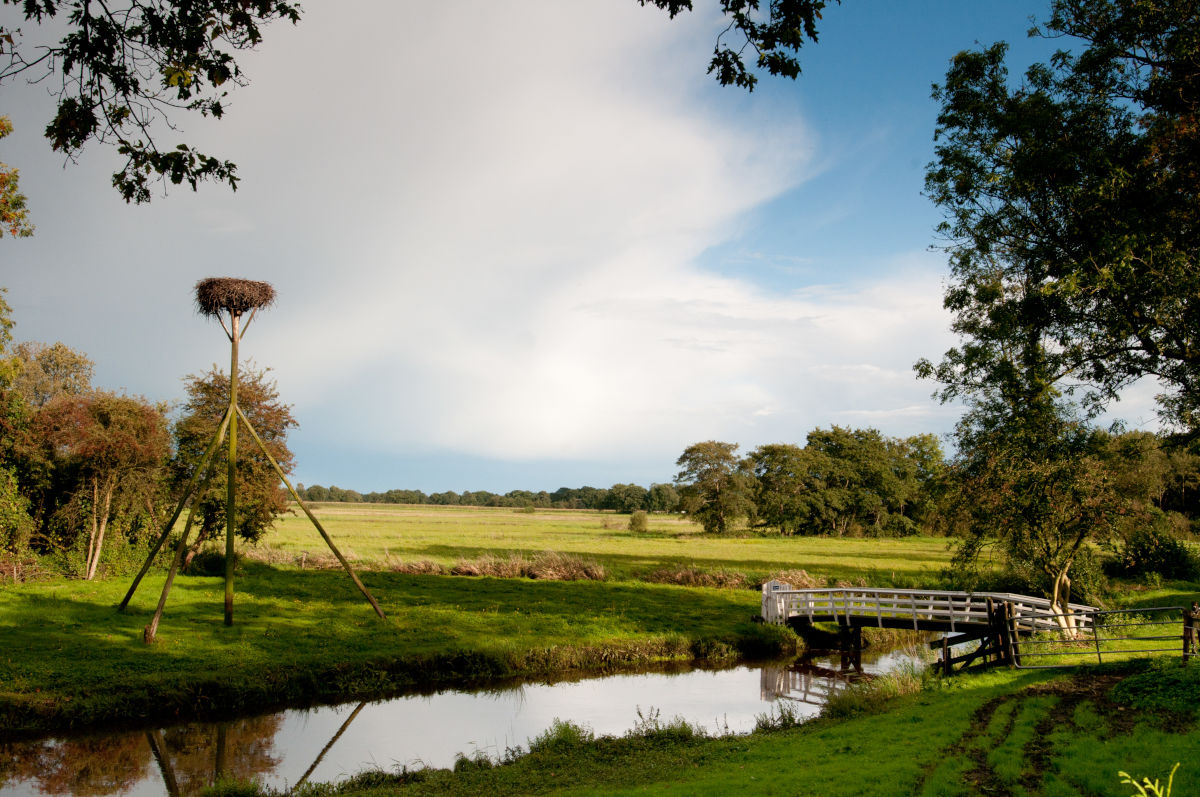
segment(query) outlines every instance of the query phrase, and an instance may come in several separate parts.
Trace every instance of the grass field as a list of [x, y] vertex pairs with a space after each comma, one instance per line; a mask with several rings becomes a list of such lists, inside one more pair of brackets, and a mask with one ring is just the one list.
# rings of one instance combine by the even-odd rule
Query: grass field
[[[874, 586], [932, 586], [938, 583], [951, 555], [945, 538], [872, 539], [759, 536], [725, 537], [705, 535], [697, 525], [679, 516], [651, 515], [649, 532], [635, 533], [627, 530], [628, 516], [582, 510], [539, 510], [528, 514], [508, 508], [490, 508], [328, 503], [315, 505], [315, 513], [344, 554], [368, 567], [386, 566], [387, 562], [428, 560], [445, 565], [487, 554], [556, 552], [594, 559], [605, 567], [611, 580], [645, 579], [659, 569], [691, 567], [706, 571], [726, 570], [741, 573], [752, 583], [780, 570], [802, 569], [819, 579], [869, 583]], [[285, 516], [267, 538], [264, 552], [290, 562], [306, 554], [308, 560], [326, 555], [325, 545], [304, 514]]]
[[218, 577], [180, 576], [172, 592], [156, 643], [147, 646], [140, 640], [162, 588], [163, 573], [148, 576], [126, 613], [114, 609], [130, 582], [126, 579], [87, 582], [67, 580], [19, 585], [0, 590], [0, 737], [43, 730], [167, 716], [203, 716], [310, 701], [331, 701], [374, 696], [413, 686], [480, 683], [494, 679], [600, 670], [662, 660], [728, 660], [747, 655], [780, 655], [796, 649], [791, 633], [752, 622], [760, 602], [754, 591], [694, 588], [627, 582], [570, 582], [363, 572], [363, 580], [389, 616], [380, 621], [342, 571], [283, 569], [244, 562], [236, 582], [234, 626], [223, 626], [223, 580]]

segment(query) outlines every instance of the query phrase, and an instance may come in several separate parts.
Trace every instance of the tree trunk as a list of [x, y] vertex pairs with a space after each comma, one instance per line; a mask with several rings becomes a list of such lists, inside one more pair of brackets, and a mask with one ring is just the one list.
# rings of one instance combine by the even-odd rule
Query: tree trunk
[[204, 525], [202, 525], [195, 540], [189, 545], [180, 568], [185, 571], [190, 567], [190, 563], [200, 551], [203, 545], [212, 537]]
[[94, 557], [94, 553], [98, 526], [98, 517], [97, 517], [99, 498], [98, 489], [98, 479], [94, 476], [92, 477], [93, 489], [93, 499], [91, 503], [91, 520], [87, 550], [85, 556], [85, 579], [90, 580], [91, 563]]
[[[89, 553], [89, 560], [87, 566], [86, 580], [92, 580], [97, 570], [110, 512], [113, 494], [115, 490], [115, 476], [110, 476], [106, 482], [104, 489], [104, 506], [97, 523], [96, 509], [93, 505], [93, 523], [95, 543], [94, 548]], [[94, 480], [94, 491], [97, 483]]]
[[1070, 579], [1068, 575], [1069, 564], [1055, 576], [1052, 593], [1052, 611], [1059, 626], [1064, 634], [1072, 638], [1077, 635], [1077, 625], [1069, 607], [1070, 589]]

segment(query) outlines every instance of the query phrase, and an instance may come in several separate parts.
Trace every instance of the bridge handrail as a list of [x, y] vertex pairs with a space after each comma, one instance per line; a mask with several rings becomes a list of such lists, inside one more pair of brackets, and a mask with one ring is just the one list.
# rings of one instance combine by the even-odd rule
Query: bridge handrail
[[[783, 582], [771, 581], [762, 586], [762, 616], [767, 623], [784, 624], [790, 616], [806, 616], [812, 620], [819, 618], [875, 618], [881, 626], [883, 618], [911, 617], [916, 628], [920, 619], [948, 622], [953, 630], [958, 623], [971, 624], [987, 622], [987, 598], [996, 603], [1010, 603], [1017, 625], [1024, 630], [1057, 630], [1059, 626], [1049, 599], [1011, 593], [845, 587], [816, 589], [795, 589]], [[1069, 604], [1071, 623], [1076, 627], [1090, 626], [1095, 608], [1081, 604]]]

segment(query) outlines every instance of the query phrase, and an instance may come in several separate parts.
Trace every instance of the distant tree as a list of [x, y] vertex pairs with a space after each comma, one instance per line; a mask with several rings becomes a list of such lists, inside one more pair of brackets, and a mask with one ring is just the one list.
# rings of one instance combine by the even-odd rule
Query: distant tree
[[[228, 404], [229, 376], [214, 366], [208, 373], [188, 376], [185, 387], [187, 397], [174, 428], [177, 453], [173, 467], [174, 481], [179, 488], [190, 478], [217, 429]], [[239, 445], [237, 451], [237, 514], [234, 525], [237, 534], [249, 542], [256, 542], [270, 528], [276, 517], [288, 510], [287, 496], [274, 469], [247, 435], [247, 445]], [[291, 473], [295, 459], [287, 445], [287, 432], [297, 425], [289, 406], [281, 402], [275, 383], [269, 379], [268, 371], [246, 362], [239, 370], [238, 403], [284, 472]], [[188, 553], [188, 562], [206, 541], [219, 535], [225, 527], [227, 468], [213, 466], [206, 489], [199, 493], [194, 504], [200, 530]]]
[[645, 508], [648, 493], [647, 489], [635, 484], [615, 484], [609, 489], [607, 498], [603, 504], [603, 508], [626, 514]]
[[675, 482], [680, 486], [681, 502], [685, 511], [694, 518], [710, 533], [726, 533], [735, 518], [746, 516], [753, 511], [749, 478], [741, 469], [739, 460], [736, 455], [737, 444], [714, 441], [706, 441], [688, 446], [675, 463], [680, 469]]
[[80, 395], [90, 390], [95, 364], [84, 354], [74, 350], [60, 342], [49, 345], [37, 342], [21, 342], [14, 347], [13, 353], [16, 364], [16, 372], [12, 379], [12, 389], [22, 396], [31, 409], [41, 407], [57, 395]]
[[653, 483], [649, 489], [646, 501], [646, 507], [649, 512], [669, 513], [678, 511], [680, 503], [679, 491], [672, 484], [658, 483]]
[[783, 534], [816, 533], [815, 501], [821, 486], [816, 482], [822, 469], [816, 465], [826, 459], [816, 453], [791, 444], [771, 444], [758, 447], [746, 458], [755, 477], [754, 488], [754, 499], [757, 521], [764, 526], [777, 529]]
[[87, 537], [84, 577], [91, 581], [97, 572], [110, 520], [124, 509], [139, 511], [143, 505], [150, 505], [169, 452], [170, 442], [164, 408], [154, 406], [145, 400], [103, 392], [93, 392], [80, 395], [61, 394], [44, 406], [34, 418], [38, 438], [45, 443], [57, 468], [76, 473], [77, 485], [73, 490], [75, 505], [82, 508], [87, 520]]
[[353, 503], [360, 503], [363, 499], [361, 494], [351, 489], [344, 489], [332, 484], [328, 489], [328, 500], [332, 502]]
[[593, 510], [602, 508], [608, 497], [608, 490], [589, 486], [584, 486], [578, 489], [578, 498], [583, 508]]
[[526, 490], [513, 490], [504, 495], [503, 506], [528, 507], [534, 506], [535, 495], [531, 492]]
[[461, 498], [458, 493], [451, 491], [436, 493], [429, 495], [429, 502], [436, 505], [448, 505], [452, 506], [461, 504]]
[[329, 489], [319, 484], [315, 484], [308, 487], [305, 494], [305, 500], [312, 502], [325, 502], [330, 500], [329, 495]]
[[549, 495], [553, 506], [568, 509], [579, 509], [583, 508], [582, 502], [579, 497], [578, 490], [566, 487], [560, 487]]

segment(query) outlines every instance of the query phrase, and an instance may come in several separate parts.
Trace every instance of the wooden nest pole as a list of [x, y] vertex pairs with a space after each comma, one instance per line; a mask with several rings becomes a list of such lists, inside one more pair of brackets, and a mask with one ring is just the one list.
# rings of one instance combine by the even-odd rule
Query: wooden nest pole
[[[263, 454], [270, 462], [288, 489], [379, 617], [384, 618], [384, 614], [376, 601], [359, 579], [314, 515], [298, 494], [238, 404], [239, 346], [243, 335], [259, 309], [269, 307], [275, 300], [275, 290], [269, 283], [235, 278], [208, 278], [195, 285], [197, 307], [201, 315], [219, 320], [231, 343], [231, 363], [228, 407], [221, 423], [179, 503], [119, 608], [124, 609], [199, 483], [202, 475], [207, 472], [216, 449], [227, 439], [226, 533], [224, 607], [224, 625], [232, 625], [233, 616], [236, 510], [236, 465], [239, 425], [244, 425]], [[147, 643], [153, 641], [191, 525], [190, 517], [153, 620], [143, 636]]]
[[[224, 607], [224, 622], [228, 627], [233, 621], [233, 607], [235, 554], [236, 502], [236, 463], [239, 425], [237, 421], [239, 346], [244, 329], [241, 324], [242, 315], [249, 311], [251, 315], [246, 323], [247, 327], [258, 309], [269, 306], [275, 299], [275, 290], [269, 283], [233, 278], [208, 278], [196, 284], [197, 307], [202, 315], [215, 318], [221, 322], [231, 342], [231, 363], [228, 411], [231, 419], [228, 432], [228, 443], [226, 505], [226, 533]], [[225, 327], [225, 315], [229, 318], [229, 326]]]

